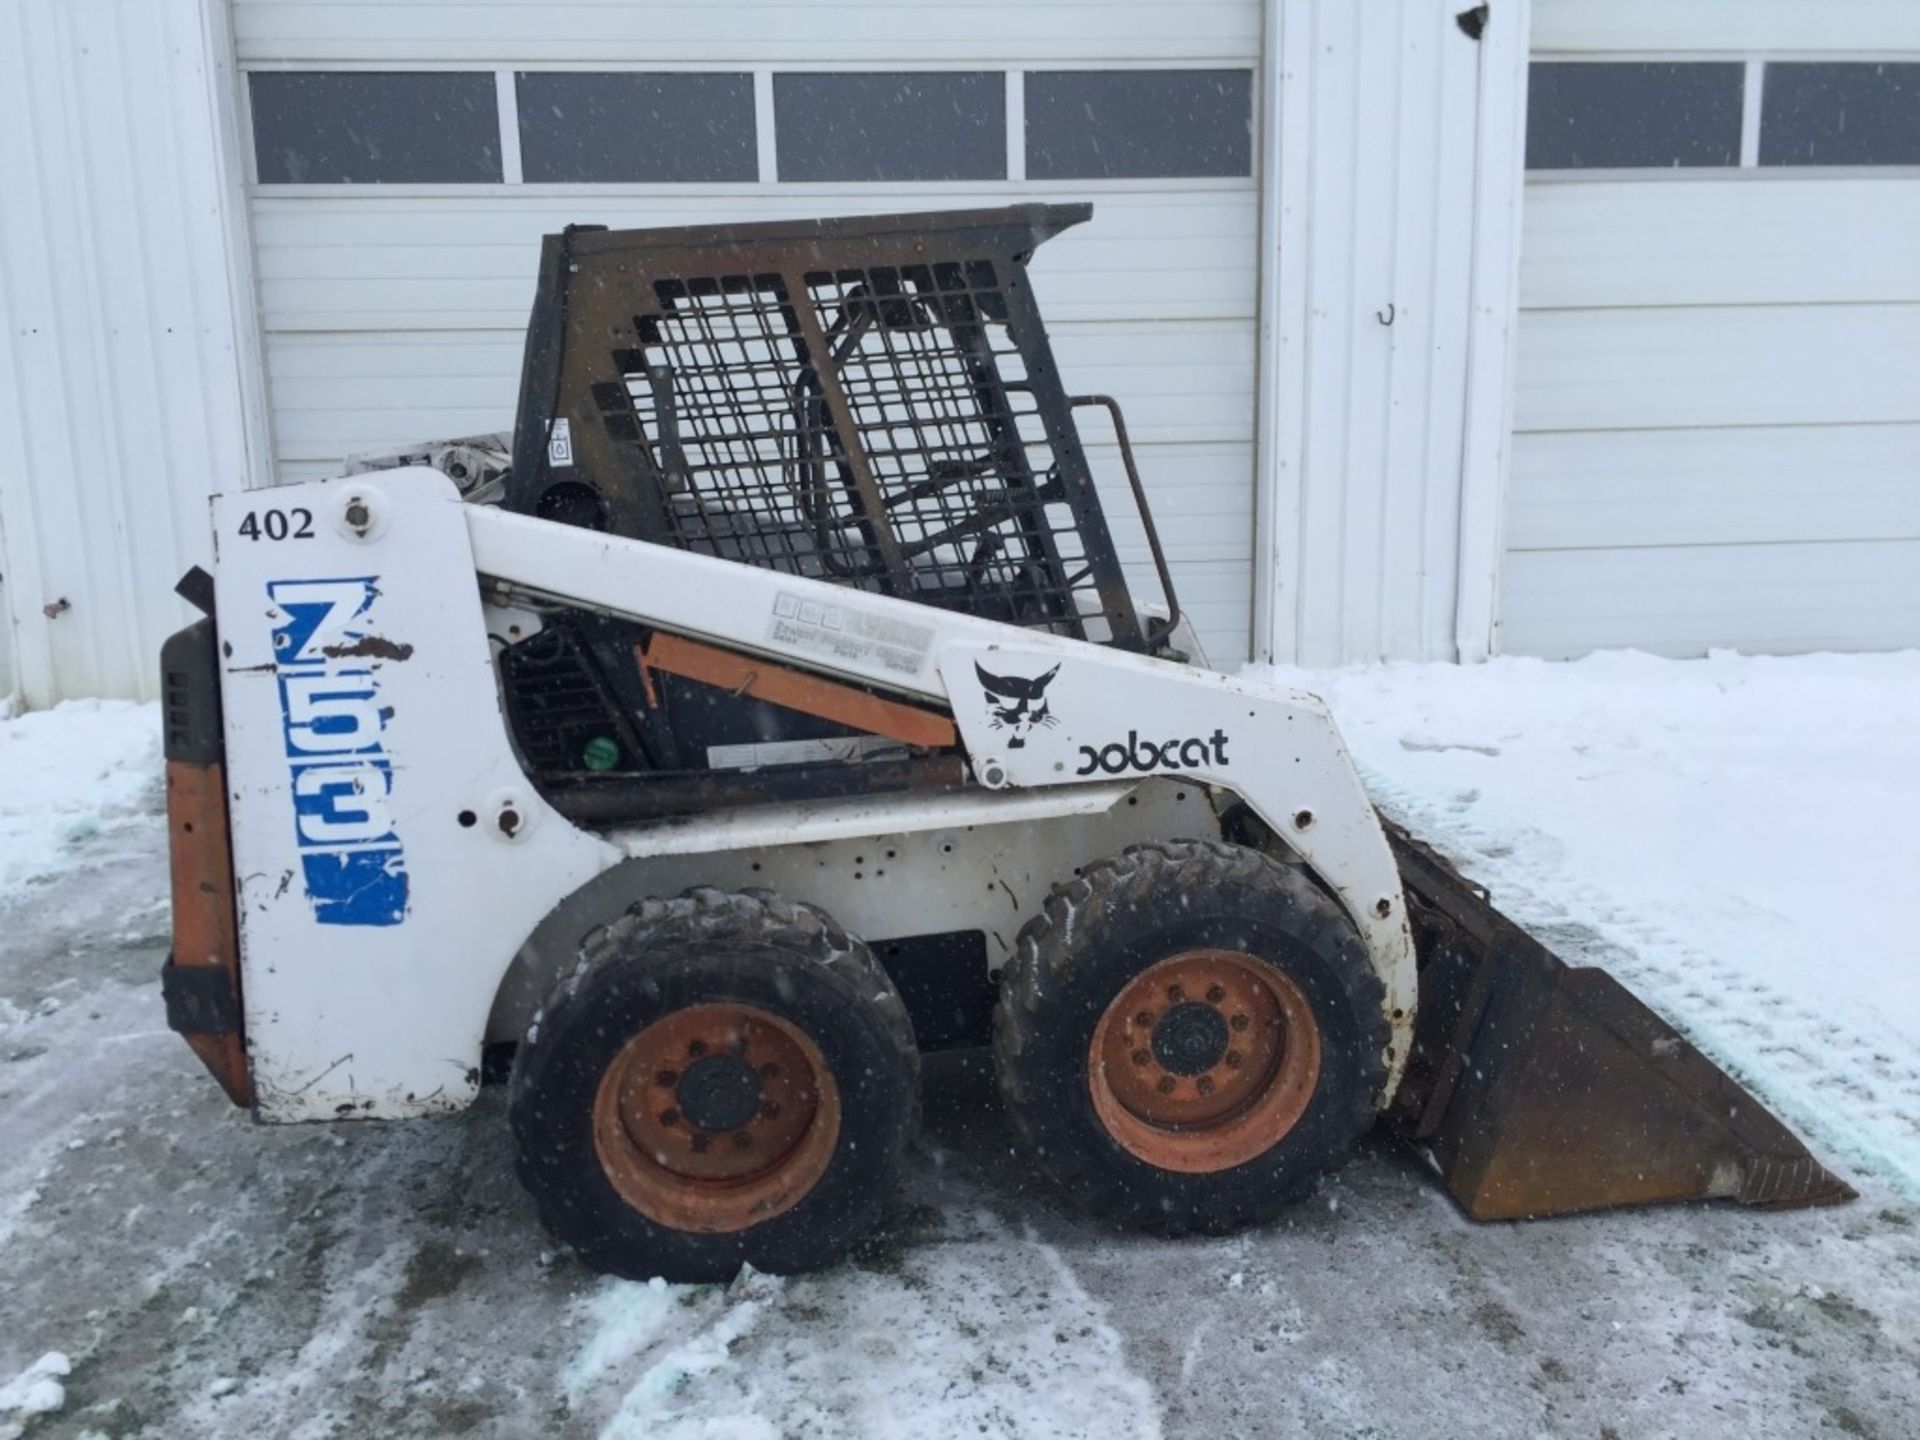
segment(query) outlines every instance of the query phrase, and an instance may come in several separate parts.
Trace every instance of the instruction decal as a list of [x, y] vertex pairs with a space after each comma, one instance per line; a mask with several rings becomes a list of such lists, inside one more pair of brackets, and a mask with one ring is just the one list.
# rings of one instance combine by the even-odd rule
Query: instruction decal
[[549, 431], [548, 461], [550, 468], [571, 467], [573, 463], [570, 418], [558, 418], [553, 421]]
[[269, 581], [266, 588], [272, 604], [272, 638], [298, 847], [306, 892], [319, 925], [386, 926], [403, 922], [408, 903], [408, 876], [403, 848], [389, 813], [394, 771], [382, 737], [391, 709], [381, 706], [377, 658], [412, 653], [407, 647], [385, 646], [372, 630], [373, 609], [380, 596], [376, 576], [355, 578]]
[[767, 637], [774, 645], [802, 651], [856, 668], [880, 668], [905, 678], [923, 673], [935, 634], [933, 627], [844, 604], [812, 599], [788, 592], [778, 592], [775, 598]]

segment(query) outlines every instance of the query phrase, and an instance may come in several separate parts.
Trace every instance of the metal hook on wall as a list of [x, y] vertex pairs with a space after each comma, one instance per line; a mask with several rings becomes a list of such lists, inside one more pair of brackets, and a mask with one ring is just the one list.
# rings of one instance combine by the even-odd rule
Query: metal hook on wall
[[1396, 313], [1394, 304], [1390, 301], [1384, 311], [1376, 310], [1376, 318], [1382, 326], [1389, 327], [1393, 325]]

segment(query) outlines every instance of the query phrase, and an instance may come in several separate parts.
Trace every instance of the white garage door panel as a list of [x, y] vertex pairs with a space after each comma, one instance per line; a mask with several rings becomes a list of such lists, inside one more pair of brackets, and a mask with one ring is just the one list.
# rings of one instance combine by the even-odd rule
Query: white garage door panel
[[930, 0], [870, 0], [866, 3], [721, 3], [712, 0], [650, 5], [629, 0], [235, 0], [234, 27], [241, 60], [302, 59], [439, 62], [469, 60], [555, 61], [743, 64], [743, 51], [763, 60], [820, 62], [837, 66], [860, 62], [1018, 60], [1244, 58], [1258, 53], [1260, 8], [1240, 0], [1184, 0], [1180, 3], [1111, 3], [1107, 0], [969, 0], [963, 5]]
[[1515, 427], [1518, 431], [1803, 423], [1822, 424], [1920, 421], [1920, 314], [1920, 305], [1806, 306], [1529, 312], [1519, 329]]
[[1523, 552], [1509, 557], [1505, 584], [1511, 601], [1503, 625], [1504, 649], [1514, 652], [1566, 658], [1597, 647], [1630, 646], [1673, 655], [1698, 655], [1715, 646], [1787, 653], [1831, 649], [1889, 648], [1911, 643], [1920, 606], [1920, 540], [1817, 544]]
[[[283, 337], [269, 347], [269, 368], [275, 404], [276, 443], [283, 459], [314, 458], [317, 444], [329, 455], [409, 440], [498, 428], [510, 424], [521, 356], [521, 335], [508, 332], [479, 343], [469, 334], [455, 343], [416, 344], [411, 337], [386, 343], [311, 344], [310, 338]], [[1144, 321], [1051, 326], [1056, 361], [1071, 393], [1110, 393], [1121, 401], [1135, 445], [1240, 441], [1251, 438], [1253, 346], [1247, 326], [1232, 323]], [[332, 375], [298, 374], [285, 358], [300, 347], [330, 353], [341, 369]], [[1106, 434], [1104, 416], [1088, 411], [1083, 422], [1095, 440]]]
[[1700, 51], [1738, 54], [1750, 50], [1795, 51], [1811, 55], [1920, 49], [1920, 7], [1911, 0], [1603, 0], [1532, 0], [1531, 42], [1534, 52], [1623, 52]]
[[1516, 436], [1510, 482], [1508, 545], [1518, 551], [1564, 548], [1849, 540], [1863, 535], [1920, 540], [1920, 424], [1537, 434]]
[[[1536, 182], [1527, 189], [1521, 303], [1525, 309], [1848, 302], [1920, 302], [1920, 180], [1768, 176], [1764, 179]], [[1912, 243], [1889, 244], [1891, 236], [1913, 237]]]
[[[422, 439], [510, 428], [543, 237], [570, 222], [630, 229], [1092, 200], [1094, 218], [1045, 244], [1033, 262], [1034, 281], [1069, 393], [1111, 393], [1121, 401], [1183, 598], [1217, 659], [1244, 658], [1250, 620], [1258, 185], [1248, 177], [1068, 182], [752, 183], [661, 185], [259, 185], [250, 194], [256, 277], [270, 388], [276, 473], [285, 479], [335, 472], [346, 455]], [[967, 0], [660, 0], [231, 0], [238, 57], [246, 69], [971, 70], [1256, 67], [1265, 7], [1252, 0]], [[1145, 540], [1104, 415], [1087, 411], [1080, 419], [1121, 558], [1142, 594], [1156, 594]]]
[[[260, 303], [268, 330], [523, 328], [531, 304], [542, 237], [567, 220], [633, 228], [864, 213], [1000, 206], [1013, 200], [1004, 190], [956, 193], [797, 194], [785, 188], [756, 193], [608, 197], [603, 190], [487, 199], [262, 198], [254, 206]], [[1034, 274], [1048, 323], [1071, 319], [1250, 318], [1254, 311], [1253, 252], [1258, 221], [1256, 196], [1244, 187], [1149, 194], [1096, 195], [1094, 218], [1047, 243], [1036, 255]], [[1016, 197], [1049, 203], [1088, 198], [1075, 190]]]

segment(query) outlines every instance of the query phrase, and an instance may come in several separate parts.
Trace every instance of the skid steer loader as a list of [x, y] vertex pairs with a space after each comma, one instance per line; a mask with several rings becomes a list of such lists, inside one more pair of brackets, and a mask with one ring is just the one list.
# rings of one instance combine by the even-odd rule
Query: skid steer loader
[[[1762, 1105], [1600, 971], [1567, 967], [1507, 920], [1441, 856], [1375, 813], [1325, 707], [1311, 696], [1210, 671], [1177, 603], [1116, 404], [1070, 394], [1055, 365], [1025, 267], [1034, 249], [1091, 208], [1035, 205], [972, 212], [618, 233], [578, 226], [545, 242], [514, 430], [364, 460], [342, 477], [215, 498], [216, 564], [181, 584], [206, 617], [171, 638], [163, 656], [175, 938], [163, 979], [169, 1017], [236, 1102], [267, 1122], [410, 1117], [472, 1102], [489, 1058], [511, 1048], [509, 1116], [519, 1171], [548, 1227], [605, 1271], [693, 1280], [828, 1264], [868, 1227], [894, 1179], [915, 1117], [920, 1051], [990, 1042], [1009, 1115], [1038, 1169], [1094, 1213], [1171, 1232], [1239, 1227], [1274, 1216], [1380, 1120], [1421, 1150], [1467, 1215], [1490, 1220], [1707, 1196], [1784, 1207], [1851, 1196]], [[1130, 594], [1074, 415], [1104, 412], [1162, 595], [1149, 605]]]

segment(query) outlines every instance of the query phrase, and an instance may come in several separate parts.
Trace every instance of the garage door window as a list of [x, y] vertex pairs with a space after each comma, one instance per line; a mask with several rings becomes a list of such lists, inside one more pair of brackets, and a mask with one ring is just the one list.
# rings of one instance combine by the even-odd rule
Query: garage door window
[[272, 72], [251, 73], [252, 122], [258, 179], [271, 184], [484, 183], [503, 180], [495, 80], [488, 72]]
[[989, 180], [1006, 178], [1006, 127], [1004, 77], [998, 73], [879, 72], [875, 73], [792, 73], [773, 76], [778, 175], [782, 181], [859, 182]]
[[1529, 169], [1717, 167], [1737, 165], [1740, 153], [1744, 66], [1736, 63], [1538, 62], [1530, 65], [1526, 162]]
[[523, 178], [528, 182], [583, 183], [671, 183], [753, 181], [757, 176], [752, 76], [744, 73], [522, 72], [515, 77]]
[[1242, 176], [1251, 174], [1252, 142], [1251, 73], [1245, 70], [1133, 71], [1035, 71], [1025, 75], [1026, 170], [1033, 179], [1124, 179]]
[[1760, 139], [1760, 164], [1774, 166], [1878, 165], [1920, 165], [1920, 63], [1785, 63], [1775, 62], [1766, 66]]

